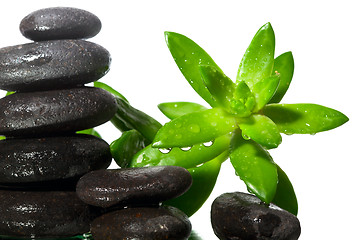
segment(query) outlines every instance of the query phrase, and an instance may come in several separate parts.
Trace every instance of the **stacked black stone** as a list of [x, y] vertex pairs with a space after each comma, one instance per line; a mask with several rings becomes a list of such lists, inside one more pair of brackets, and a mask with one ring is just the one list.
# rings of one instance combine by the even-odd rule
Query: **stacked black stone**
[[110, 165], [111, 157], [108, 144], [101, 139], [89, 135], [75, 134], [78, 130], [92, 128], [106, 122], [115, 114], [117, 106], [114, 97], [102, 89], [84, 86], [84, 84], [97, 80], [107, 73], [111, 61], [109, 52], [101, 46], [83, 39], [94, 36], [101, 30], [101, 22], [95, 15], [83, 10], [71, 8], [48, 8], [33, 12], [24, 18], [19, 26], [22, 34], [34, 42], [0, 49], [0, 89], [15, 93], [0, 99], [0, 134], [7, 138], [0, 141], [0, 234], [17, 238], [30, 237], [64, 237], [78, 235], [89, 231], [92, 218], [90, 207], [78, 198], [75, 191], [76, 182], [81, 176], [93, 170], [105, 169]]
[[192, 183], [192, 178], [189, 172], [185, 168], [174, 166], [160, 166], [156, 167], [133, 168], [121, 169], [110, 169], [93, 171], [83, 176], [78, 182], [76, 191], [80, 199], [86, 203], [103, 209], [104, 214], [94, 220], [91, 224], [91, 233], [95, 240], [110, 239], [108, 240], [127, 239], [188, 239], [191, 232], [191, 224], [187, 216], [178, 209], [173, 207], [159, 206], [160, 203], [179, 196], [188, 190]]

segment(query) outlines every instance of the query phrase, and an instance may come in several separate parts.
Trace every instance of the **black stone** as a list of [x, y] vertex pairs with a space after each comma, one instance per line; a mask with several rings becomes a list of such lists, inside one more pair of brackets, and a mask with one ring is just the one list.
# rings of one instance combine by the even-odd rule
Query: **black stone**
[[93, 14], [87, 11], [75, 8], [63, 7], [55, 7], [51, 8], [46, 8], [35, 11], [26, 16], [20, 23], [20, 32], [27, 38], [36, 41], [63, 39], [71, 39], [90, 38], [98, 34], [101, 29], [101, 20]]
[[144, 205], [155, 204], [179, 196], [188, 190], [192, 182], [192, 178], [189, 172], [185, 168], [174, 166], [158, 166], [154, 167], [116, 169], [100, 170], [91, 172], [81, 177], [77, 185], [77, 193], [80, 199], [91, 205], [102, 207], [109, 207], [115, 205], [120, 205], [124, 206], [133, 205]]
[[82, 40], [55, 40], [51, 41], [38, 42], [2, 48], [0, 50], [0, 89], [11, 91], [27, 92], [34, 91], [66, 88], [83, 85], [83, 84], [98, 80], [108, 72], [111, 60], [109, 52], [98, 44]]
[[115, 98], [108, 92], [99, 88], [84, 87], [80, 88], [26, 93], [16, 93], [0, 99], [0, 135], [11, 136], [40, 136], [58, 134], [63, 134], [67, 132], [73, 132], [97, 126], [111, 119], [115, 114], [117, 107]]
[[38, 182], [69, 179], [81, 176], [90, 171], [100, 169], [105, 169], [110, 165], [112, 158], [108, 144], [102, 139], [90, 135], [81, 134], [73, 136], [40, 138], [14, 139], [8, 139], [0, 141], [0, 183], [23, 183]]
[[88, 232], [90, 229], [90, 223], [94, 218], [90, 207], [78, 199], [75, 192], [65, 191], [66, 192], [52, 191], [22, 191], [0, 190], [0, 231], [1, 235], [16, 237], [38, 238], [51, 237], [69, 237]]
[[214, 200], [211, 210], [211, 221], [213, 229], [218, 238], [222, 240], [228, 239], [249, 240], [295, 240], [299, 238], [301, 230], [299, 221], [296, 216], [272, 204], [266, 205], [260, 201], [256, 196], [244, 193], [236, 192], [234, 193], [227, 193], [223, 194]]
[[186, 215], [179, 210], [173, 207], [162, 207], [158, 208], [129, 208], [108, 213], [97, 218], [91, 223], [91, 232], [95, 240], [102, 240], [107, 239], [107, 240], [130, 239], [158, 240], [162, 239], [185, 240], [190, 236], [191, 230], [191, 224]]

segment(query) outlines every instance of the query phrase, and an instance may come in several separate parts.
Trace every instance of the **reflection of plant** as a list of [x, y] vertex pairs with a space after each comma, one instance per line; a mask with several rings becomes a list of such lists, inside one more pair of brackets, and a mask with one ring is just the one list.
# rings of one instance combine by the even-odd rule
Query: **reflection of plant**
[[[171, 32], [166, 32], [166, 41], [174, 59], [184, 76], [195, 90], [212, 108], [208, 109], [193, 103], [165, 103], [159, 105], [160, 110], [166, 115], [173, 119], [157, 131], [152, 147], [162, 149], [174, 150], [178, 148], [188, 150], [205, 143], [211, 143], [215, 144], [219, 141], [226, 142], [230, 133], [232, 139], [214, 154], [201, 157], [201, 151], [188, 161], [194, 161], [198, 164], [209, 161], [227, 150], [236, 172], [245, 183], [250, 191], [266, 203], [273, 202], [279, 206], [295, 214], [297, 213], [297, 203], [295, 194], [291, 184], [285, 173], [275, 164], [267, 150], [278, 147], [282, 140], [280, 133], [291, 134], [313, 134], [335, 128], [345, 123], [348, 119], [345, 115], [335, 110], [315, 104], [278, 104], [287, 90], [292, 78], [294, 66], [293, 58], [291, 52], [285, 53], [274, 59], [275, 39], [272, 26], [268, 23], [259, 29], [245, 53], [240, 64], [235, 83], [225, 75], [206, 52], [190, 39], [182, 35]], [[138, 157], [137, 162], [147, 161]]]

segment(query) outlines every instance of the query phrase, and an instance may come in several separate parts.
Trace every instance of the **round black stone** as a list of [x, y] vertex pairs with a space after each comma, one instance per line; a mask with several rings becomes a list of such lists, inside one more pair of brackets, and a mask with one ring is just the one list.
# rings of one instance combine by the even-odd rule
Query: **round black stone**
[[81, 177], [77, 185], [77, 193], [80, 199], [91, 205], [102, 207], [110, 207], [114, 205], [120, 205], [124, 206], [131, 205], [149, 205], [158, 203], [179, 196], [188, 190], [192, 182], [192, 178], [190, 174], [185, 168], [174, 166], [158, 166], [154, 167], [134, 168], [100, 170], [91, 172]]
[[40, 238], [69, 237], [85, 233], [90, 230], [90, 224], [93, 218], [90, 207], [78, 199], [75, 192], [69, 191], [59, 192], [61, 191], [22, 191], [0, 190], [0, 233], [3, 235], [21, 238], [25, 237], [30, 238]]
[[91, 128], [99, 125], [111, 119], [114, 115], [117, 109], [116, 100], [110, 93], [100, 88], [84, 87], [80, 88], [24, 93], [16, 93], [0, 99], [0, 135], [17, 137], [30, 136], [32, 137], [37, 136], [60, 134]]
[[260, 201], [257, 197], [245, 193], [236, 192], [232, 193], [227, 193], [223, 194], [214, 200], [211, 210], [211, 221], [214, 232], [220, 240], [231, 239], [272, 240], [295, 240], [299, 238], [301, 230], [299, 221], [296, 216], [272, 204], [266, 205]]
[[69, 179], [81, 176], [90, 171], [100, 169], [105, 169], [110, 165], [112, 158], [108, 144], [102, 139], [89, 135], [79, 134], [79, 135], [59, 137], [38, 138], [16, 139], [8, 139], [0, 141], [0, 184], [12, 183], [24, 183], [50, 181]]
[[97, 16], [87, 11], [75, 8], [65, 7], [55, 7], [51, 8], [46, 8], [35, 11], [26, 16], [20, 23], [20, 32], [27, 38], [36, 41], [63, 39], [71, 39], [90, 38], [98, 34], [101, 29], [101, 22]]
[[116, 211], [105, 214], [95, 219], [91, 224], [91, 232], [95, 240], [107, 239], [107, 240], [130, 239], [167, 239], [186, 240], [190, 236], [191, 230], [191, 224], [186, 215], [179, 210], [173, 207], [161, 207], [159, 208], [129, 208]]
[[98, 80], [108, 72], [111, 60], [109, 52], [100, 45], [90, 42], [82, 40], [56, 40], [52, 41], [48, 41], [31, 43], [7, 47], [0, 49], [0, 89], [11, 91], [27, 92], [44, 90], [68, 88], [78, 86]]

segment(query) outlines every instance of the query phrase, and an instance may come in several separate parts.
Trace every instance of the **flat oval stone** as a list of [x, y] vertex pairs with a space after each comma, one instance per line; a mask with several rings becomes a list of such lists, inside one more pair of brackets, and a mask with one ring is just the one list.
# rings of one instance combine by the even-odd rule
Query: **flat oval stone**
[[66, 88], [83, 85], [83, 84], [98, 80], [108, 72], [111, 60], [109, 52], [104, 48], [97, 44], [82, 40], [55, 40], [53, 41], [48, 41], [31, 43], [7, 47], [0, 49], [0, 89], [11, 91], [29, 92], [34, 91]]
[[162, 207], [158, 208], [128, 208], [108, 213], [97, 218], [91, 223], [91, 232], [95, 240], [100, 240], [105, 239], [109, 240], [128, 239], [142, 239], [146, 240], [161, 239], [167, 239], [186, 240], [190, 236], [191, 230], [191, 224], [186, 215], [179, 210], [173, 207]]
[[0, 229], [1, 235], [16, 237], [38, 238], [51, 237], [69, 237], [85, 233], [90, 230], [90, 223], [94, 218], [91, 212], [90, 207], [78, 199], [75, 192], [67, 191], [62, 192], [58, 191], [22, 191], [0, 190]]
[[72, 39], [89, 38], [98, 34], [101, 29], [101, 22], [97, 16], [87, 11], [75, 8], [63, 7], [55, 7], [51, 8], [46, 8], [35, 11], [26, 16], [20, 23], [20, 31], [26, 38], [37, 41], [60, 39]]
[[95, 127], [111, 119], [114, 115], [117, 109], [116, 101], [112, 94], [100, 88], [83, 87], [79, 88], [38, 92], [22, 93], [16, 93], [0, 99], [0, 135], [11, 136], [40, 136], [58, 134], [62, 134]]
[[301, 230], [299, 221], [296, 216], [272, 204], [268, 206], [264, 204], [256, 197], [245, 193], [236, 192], [232, 193], [224, 193], [214, 200], [211, 210], [211, 221], [213, 229], [219, 239], [241, 239], [264, 240], [295, 240], [299, 238]]
[[158, 166], [154, 167], [134, 168], [99, 170], [88, 173], [80, 178], [76, 187], [79, 198], [88, 204], [105, 208], [116, 205], [120, 205], [124, 206], [131, 205], [144, 205], [155, 204], [179, 196], [188, 190], [192, 182], [192, 178], [190, 174], [185, 168], [174, 166]]
[[112, 158], [108, 144], [102, 139], [90, 135], [80, 134], [79, 135], [59, 137], [36, 138], [14, 139], [8, 139], [0, 141], [0, 183], [21, 183], [38, 182], [68, 179], [81, 176], [90, 171], [100, 169], [105, 169], [110, 165]]

